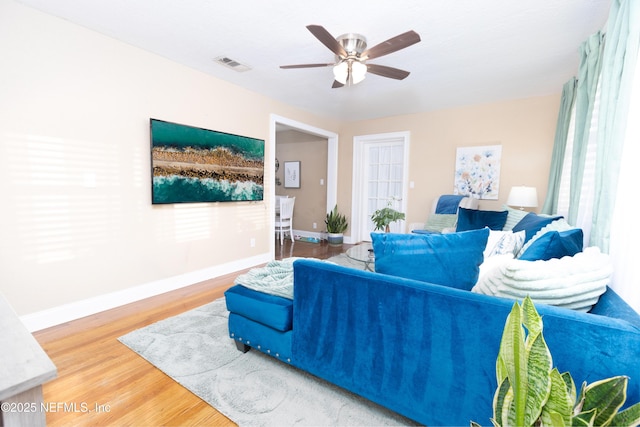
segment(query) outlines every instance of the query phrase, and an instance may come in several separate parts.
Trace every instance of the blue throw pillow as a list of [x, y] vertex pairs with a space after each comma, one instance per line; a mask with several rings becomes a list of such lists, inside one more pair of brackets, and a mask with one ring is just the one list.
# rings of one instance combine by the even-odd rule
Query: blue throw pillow
[[529, 240], [541, 229], [550, 223], [558, 219], [563, 218], [562, 216], [555, 216], [551, 217], [547, 216], [541, 216], [531, 212], [525, 216], [513, 227], [512, 231], [517, 232], [525, 229], [525, 243]]
[[407, 234], [371, 233], [375, 258], [375, 271], [381, 273], [447, 286], [460, 289], [469, 290], [475, 285], [479, 274], [479, 266], [484, 260], [483, 254], [489, 235], [489, 228], [458, 233], [436, 234]]
[[502, 230], [506, 222], [508, 214], [508, 211], [489, 211], [461, 208], [459, 208], [457, 225], [456, 230], [457, 232], [481, 229], [485, 227], [488, 227], [493, 230]]
[[565, 231], [550, 231], [537, 238], [525, 251], [519, 258], [521, 260], [533, 261], [540, 260], [548, 260], [554, 258], [561, 258], [565, 256], [572, 256], [583, 251], [583, 230], [578, 228]]

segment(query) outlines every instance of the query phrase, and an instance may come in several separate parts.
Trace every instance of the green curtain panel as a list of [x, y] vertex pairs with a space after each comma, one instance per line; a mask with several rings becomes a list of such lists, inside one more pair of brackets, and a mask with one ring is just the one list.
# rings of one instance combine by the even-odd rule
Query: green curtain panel
[[574, 77], [564, 84], [561, 97], [560, 109], [558, 117], [550, 170], [548, 184], [547, 195], [542, 209], [542, 213], [551, 215], [557, 213], [558, 197], [560, 188], [563, 164], [566, 149], [568, 132], [570, 123], [572, 109], [574, 104], [577, 79]]
[[640, 2], [636, 0], [613, 0], [608, 23], [605, 48], [603, 54], [602, 67], [600, 110], [597, 143], [597, 159], [596, 163], [594, 208], [590, 244], [598, 246], [605, 252], [609, 252], [610, 231], [618, 184], [618, 171], [625, 139], [630, 101], [640, 41]]
[[570, 186], [570, 200], [568, 218], [569, 223], [576, 224], [580, 203], [585, 160], [589, 138], [589, 132], [601, 68], [604, 37], [601, 32], [597, 32], [588, 38], [580, 47], [580, 62], [576, 96], [575, 134], [573, 146]]

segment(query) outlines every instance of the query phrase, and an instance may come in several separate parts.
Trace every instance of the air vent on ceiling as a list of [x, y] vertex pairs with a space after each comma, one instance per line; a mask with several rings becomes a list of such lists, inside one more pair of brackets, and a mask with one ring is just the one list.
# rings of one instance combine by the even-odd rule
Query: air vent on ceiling
[[251, 69], [250, 67], [228, 57], [224, 56], [219, 56], [221, 57], [214, 58], [214, 61], [224, 66], [234, 70], [234, 71], [241, 72], [247, 71]]

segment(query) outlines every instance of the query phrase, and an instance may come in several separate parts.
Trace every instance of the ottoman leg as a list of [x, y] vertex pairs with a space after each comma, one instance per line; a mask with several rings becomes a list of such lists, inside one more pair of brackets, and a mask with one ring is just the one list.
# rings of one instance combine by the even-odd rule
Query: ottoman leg
[[239, 341], [235, 340], [234, 339], [237, 349], [240, 351], [244, 353], [248, 352], [251, 348], [251, 347]]

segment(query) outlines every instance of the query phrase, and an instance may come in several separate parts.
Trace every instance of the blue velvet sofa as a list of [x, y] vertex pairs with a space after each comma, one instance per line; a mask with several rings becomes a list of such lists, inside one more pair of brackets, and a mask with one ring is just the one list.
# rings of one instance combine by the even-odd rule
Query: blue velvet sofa
[[[363, 271], [313, 259], [300, 259], [293, 263], [293, 291], [290, 298], [268, 294], [239, 284], [228, 289], [225, 294], [229, 317], [229, 334], [242, 352], [253, 348], [353, 392], [424, 425], [468, 425], [472, 421], [491, 426], [493, 396], [496, 388], [495, 365], [505, 321], [513, 305], [513, 299], [473, 292], [489, 242], [490, 228], [447, 234], [372, 234], [376, 272]], [[640, 402], [640, 316], [611, 289], [603, 285], [601, 294], [587, 312], [544, 304], [535, 304], [544, 321], [544, 334], [556, 367], [562, 372], [570, 372], [577, 385], [619, 375], [629, 376], [627, 404]], [[542, 230], [554, 219], [529, 215], [513, 226], [518, 233], [526, 231], [530, 244], [527, 257], [553, 263], [582, 250], [582, 246], [576, 247], [574, 233]], [[490, 213], [472, 213], [481, 216], [478, 226], [484, 226]]]
[[[514, 301], [434, 284], [339, 266], [314, 260], [299, 260], [294, 263], [294, 300], [260, 293], [237, 285], [227, 291], [230, 335], [243, 350], [254, 348], [362, 396], [425, 425], [469, 425], [470, 419], [489, 426], [495, 387], [495, 362], [505, 320]], [[544, 320], [544, 333], [556, 365], [562, 372], [569, 371], [578, 385], [616, 375], [629, 375], [628, 403], [640, 402], [640, 316], [609, 288], [589, 314], [541, 304], [538, 309]]]

